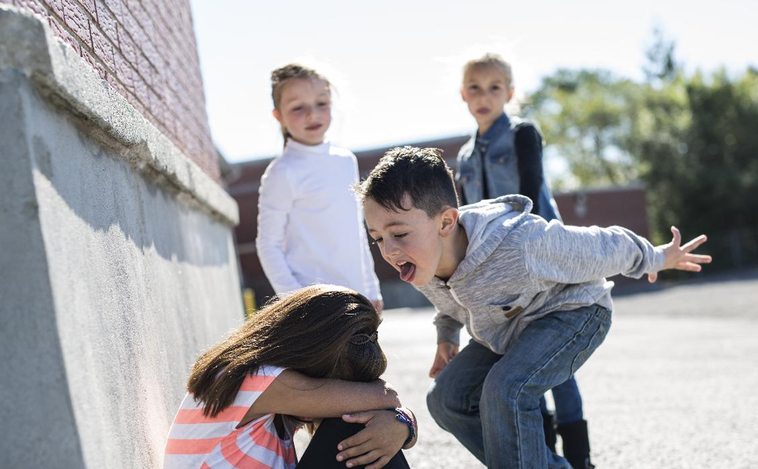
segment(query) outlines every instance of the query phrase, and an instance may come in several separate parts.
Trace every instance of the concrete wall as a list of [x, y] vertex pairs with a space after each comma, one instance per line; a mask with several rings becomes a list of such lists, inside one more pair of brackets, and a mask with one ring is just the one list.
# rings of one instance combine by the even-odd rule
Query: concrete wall
[[0, 287], [0, 435], [0, 467], [160, 467], [168, 427], [182, 397], [189, 368], [201, 350], [214, 343], [242, 322], [243, 315], [232, 230], [238, 219], [236, 203], [204, 172], [186, 157], [68, 46], [56, 40], [47, 27], [34, 17], [0, 6]]

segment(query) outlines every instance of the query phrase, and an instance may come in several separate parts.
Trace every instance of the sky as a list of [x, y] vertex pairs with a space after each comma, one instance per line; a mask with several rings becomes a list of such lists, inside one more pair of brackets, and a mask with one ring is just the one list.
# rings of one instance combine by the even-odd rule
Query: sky
[[653, 30], [657, 27], [676, 44], [676, 54], [688, 71], [724, 68], [739, 75], [749, 66], [758, 66], [758, 2], [751, 0], [727, 0], [720, 2], [667, 0], [626, 2], [608, 0], [472, 1], [459, 2], [387, 0], [381, 2], [343, 1], [309, 1], [191, 0], [210, 126], [214, 142], [228, 161], [238, 162], [279, 153], [283, 140], [273, 116], [269, 76], [273, 69], [294, 61], [313, 67], [327, 77], [334, 86], [333, 122], [327, 137], [336, 144], [356, 150], [471, 133], [477, 128], [459, 94], [462, 64], [487, 52], [498, 52], [512, 64], [517, 93], [528, 94], [539, 87], [541, 78], [561, 68], [605, 68], [619, 76], [641, 80], [646, 48], [653, 42]]

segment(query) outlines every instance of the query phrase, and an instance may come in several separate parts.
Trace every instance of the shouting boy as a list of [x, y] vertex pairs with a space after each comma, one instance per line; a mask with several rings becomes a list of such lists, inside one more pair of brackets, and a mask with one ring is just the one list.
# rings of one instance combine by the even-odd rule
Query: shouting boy
[[[436, 306], [437, 352], [429, 375], [435, 379], [428, 392], [427, 401], [432, 417], [489, 468], [570, 468], [566, 460], [549, 451], [545, 443], [539, 404], [540, 395], [571, 377], [603, 341], [611, 324], [611, 286], [605, 277], [620, 274], [637, 278], [646, 274], [652, 283], [661, 269], [700, 271], [700, 264], [711, 262], [711, 257], [690, 253], [707, 239], [703, 235], [682, 246], [679, 231], [672, 226], [673, 242], [657, 247], [623, 227], [576, 227], [550, 222], [531, 214], [532, 200], [522, 195], [508, 195], [459, 208], [452, 172], [436, 150], [404, 147], [390, 150], [356, 190], [363, 202], [367, 226], [384, 259], [398, 271], [401, 279], [417, 287]], [[459, 330], [465, 325], [473, 340], [459, 353]]]

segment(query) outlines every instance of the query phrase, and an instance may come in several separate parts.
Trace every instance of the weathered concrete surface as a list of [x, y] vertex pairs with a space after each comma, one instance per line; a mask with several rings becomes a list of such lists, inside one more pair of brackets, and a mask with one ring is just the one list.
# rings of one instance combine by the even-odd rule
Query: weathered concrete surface
[[73, 52], [53, 38], [39, 21], [4, 7], [0, 8], [0, 324], [0, 467], [123, 468], [160, 467], [167, 432], [183, 394], [189, 369], [200, 351], [242, 323], [243, 313], [232, 231], [237, 215], [237, 205], [215, 184], [101, 81]]
[[[748, 272], [740, 276], [665, 288], [659, 291], [617, 298], [613, 326], [607, 340], [578, 374], [590, 428], [594, 461], [600, 469], [667, 468], [706, 468], [745, 469], [758, 467], [758, 421], [755, 410], [758, 403], [758, 272]], [[413, 468], [483, 468], [453, 437], [437, 427], [425, 408], [425, 392], [430, 382], [427, 373], [433, 357], [435, 337], [431, 310], [389, 310], [380, 331], [380, 340], [390, 360], [387, 378], [400, 392], [405, 403], [417, 412], [420, 420], [420, 443], [406, 454]]]

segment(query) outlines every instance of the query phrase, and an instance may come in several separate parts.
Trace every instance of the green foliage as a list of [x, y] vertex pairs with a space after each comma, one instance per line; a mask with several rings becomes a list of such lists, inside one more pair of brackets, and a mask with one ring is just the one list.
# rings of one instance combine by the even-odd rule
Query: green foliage
[[685, 75], [674, 59], [673, 45], [659, 37], [647, 55], [652, 63], [645, 67], [647, 81], [638, 82], [616, 77], [604, 70], [560, 70], [545, 78], [540, 89], [531, 98], [530, 115], [541, 125], [549, 148], [566, 158], [573, 175], [583, 187], [643, 181], [647, 189], [649, 209], [655, 241], [670, 240], [669, 226], [677, 225], [687, 238], [706, 232], [711, 239], [710, 245], [715, 255], [731, 259], [731, 263], [758, 262], [758, 71], [752, 67], [740, 76], [730, 76], [725, 70]]
[[559, 70], [553, 75], [544, 79], [541, 89], [531, 97], [533, 116], [544, 132], [550, 145], [555, 145], [567, 160], [571, 171], [582, 186], [589, 186], [627, 183], [637, 177], [632, 157], [625, 149], [627, 135], [634, 122], [634, 116], [628, 112], [634, 105], [637, 85], [628, 80], [617, 79], [608, 72], [601, 70]]

